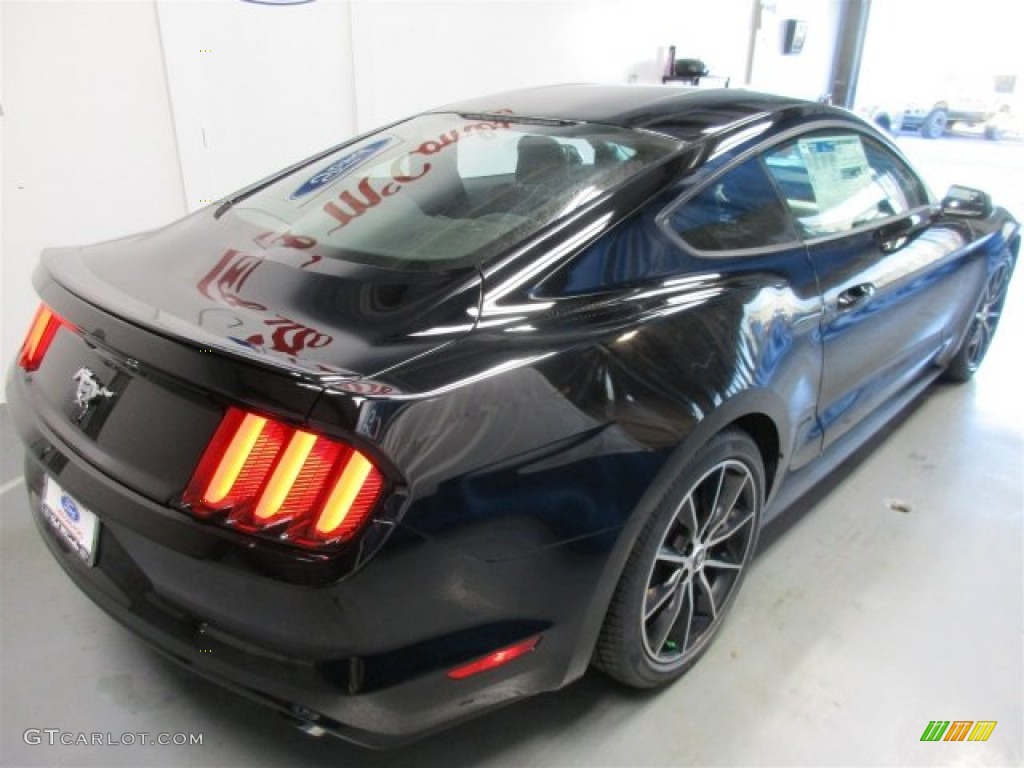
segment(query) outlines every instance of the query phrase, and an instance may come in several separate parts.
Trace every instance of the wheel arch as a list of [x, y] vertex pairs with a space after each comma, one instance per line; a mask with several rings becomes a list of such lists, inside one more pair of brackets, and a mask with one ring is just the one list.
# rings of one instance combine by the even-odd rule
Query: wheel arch
[[765, 474], [765, 498], [770, 495], [775, 486], [780, 456], [780, 443], [778, 427], [772, 418], [763, 413], [753, 412], [736, 420], [731, 425], [748, 434], [757, 446], [761, 456]]
[[786, 455], [784, 446], [789, 445], [790, 434], [785, 417], [786, 410], [780, 398], [770, 391], [753, 389], [742, 392], [726, 401], [700, 421], [681, 441], [642, 497], [621, 531], [594, 591], [563, 685], [583, 675], [589, 665], [616, 586], [635, 543], [647, 519], [657, 508], [671, 488], [679, 474], [701, 448], [722, 432], [736, 428], [750, 436], [760, 451], [765, 473], [764, 503], [768, 500], [777, 487]]

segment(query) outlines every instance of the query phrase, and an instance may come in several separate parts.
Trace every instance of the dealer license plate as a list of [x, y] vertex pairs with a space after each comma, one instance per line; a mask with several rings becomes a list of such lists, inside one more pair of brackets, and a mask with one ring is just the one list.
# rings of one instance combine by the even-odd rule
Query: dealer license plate
[[100, 524], [96, 515], [67, 494], [52, 478], [46, 477], [42, 502], [42, 511], [48, 522], [73, 550], [90, 566], [94, 564]]

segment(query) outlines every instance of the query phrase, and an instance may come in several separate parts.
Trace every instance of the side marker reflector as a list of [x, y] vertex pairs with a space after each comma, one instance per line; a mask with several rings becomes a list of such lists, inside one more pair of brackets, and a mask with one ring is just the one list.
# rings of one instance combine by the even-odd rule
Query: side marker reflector
[[447, 672], [447, 677], [456, 680], [460, 680], [504, 665], [534, 650], [541, 639], [541, 635], [535, 635], [512, 645], [497, 650], [466, 664], [452, 669]]

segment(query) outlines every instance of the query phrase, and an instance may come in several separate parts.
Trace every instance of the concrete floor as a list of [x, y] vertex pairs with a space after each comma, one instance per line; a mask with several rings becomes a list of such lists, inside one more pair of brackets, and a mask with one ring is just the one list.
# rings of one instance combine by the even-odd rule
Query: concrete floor
[[[0, 621], [0, 762], [4, 765], [280, 765], [437, 766], [886, 765], [1021, 765], [1024, 761], [1024, 569], [1024, 401], [1017, 357], [1024, 328], [1024, 277], [1018, 274], [1002, 329], [978, 378], [966, 386], [937, 386], [899, 425], [835, 477], [830, 490], [771, 529], [722, 634], [701, 663], [673, 688], [653, 694], [631, 694], [594, 672], [570, 688], [512, 706], [397, 752], [372, 754], [333, 740], [311, 740], [261, 708], [189, 675], [150, 651], [81, 596], [51, 560], [30, 521], [8, 414], [0, 408]], [[202, 732], [203, 746], [28, 746], [21, 735], [28, 728], [57, 728], [67, 732]], [[998, 720], [988, 742], [922, 743], [919, 738], [930, 720]], [[909, 506], [909, 512], [893, 510], [894, 500]]]

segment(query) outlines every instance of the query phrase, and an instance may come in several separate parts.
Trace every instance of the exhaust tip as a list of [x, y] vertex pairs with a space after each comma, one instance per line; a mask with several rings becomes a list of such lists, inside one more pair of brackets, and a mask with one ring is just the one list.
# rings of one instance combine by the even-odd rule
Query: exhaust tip
[[320, 738], [327, 734], [327, 730], [314, 722], [308, 721], [304, 721], [296, 723], [296, 727], [301, 731], [307, 735], [314, 738]]
[[318, 723], [320, 715], [316, 712], [300, 704], [293, 704], [287, 714], [282, 713], [284, 717], [290, 721], [296, 728], [311, 737], [319, 738], [328, 733], [328, 730]]

